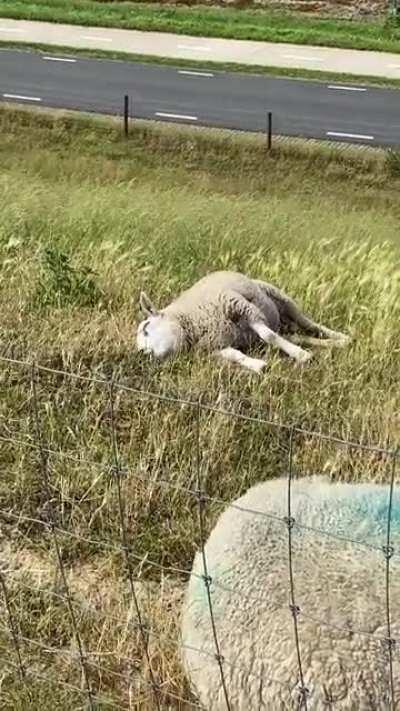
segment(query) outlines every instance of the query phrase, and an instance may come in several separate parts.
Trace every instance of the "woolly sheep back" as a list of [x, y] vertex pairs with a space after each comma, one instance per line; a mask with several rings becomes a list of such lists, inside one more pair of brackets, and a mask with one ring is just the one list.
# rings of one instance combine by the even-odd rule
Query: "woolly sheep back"
[[[332, 708], [339, 711], [386, 711], [390, 708], [390, 683], [387, 644], [385, 573], [386, 560], [382, 549], [386, 541], [389, 490], [386, 485], [334, 483], [318, 477], [294, 480], [292, 486], [292, 515], [296, 522], [292, 530], [295, 601], [299, 608], [298, 627], [308, 711], [319, 711]], [[287, 514], [287, 479], [278, 479], [254, 486], [221, 514], [205, 545], [213, 610], [231, 710], [238, 711], [299, 709], [299, 675], [292, 614], [289, 607], [288, 529], [283, 519]], [[217, 661], [203, 572], [202, 555], [197, 553], [183, 604], [182, 629], [183, 660], [192, 688], [207, 711], [225, 711], [226, 707]], [[392, 638], [399, 637], [400, 567], [398, 555], [400, 539], [400, 497], [395, 489], [393, 502], [392, 537], [395, 553], [390, 563], [391, 587]], [[400, 701], [400, 672], [398, 655], [394, 653], [393, 669], [396, 701]], [[344, 538], [362, 541], [364, 545], [348, 542]]]
[[262, 282], [258, 282], [240, 273], [225, 271], [218, 271], [207, 275], [181, 294], [161, 311], [169, 317], [178, 321], [183, 328], [183, 332], [189, 341], [207, 349], [231, 346], [238, 348], [246, 348], [258, 339], [245, 323], [246, 308], [255, 308], [261, 312], [270, 328], [278, 332], [281, 326], [280, 314], [277, 305], [261, 286]]

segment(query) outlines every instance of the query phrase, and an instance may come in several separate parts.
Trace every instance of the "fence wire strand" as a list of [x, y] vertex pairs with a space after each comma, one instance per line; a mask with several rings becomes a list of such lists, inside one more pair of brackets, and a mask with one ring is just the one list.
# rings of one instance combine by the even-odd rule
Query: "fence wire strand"
[[200, 546], [203, 571], [203, 577], [206, 593], [212, 631], [215, 648], [215, 658], [218, 665], [224, 701], [227, 711], [231, 710], [224, 668], [224, 659], [221, 653], [214, 614], [211, 590], [212, 579], [209, 574], [208, 565], [205, 549], [206, 537], [205, 533], [204, 512], [205, 501], [203, 497], [202, 458], [201, 453], [201, 400], [199, 399], [196, 410], [196, 430], [195, 434], [196, 438], [196, 482], [198, 497], [198, 513], [200, 540]]
[[67, 601], [67, 606], [75, 639], [78, 649], [80, 663], [90, 711], [95, 711], [92, 691], [82, 642], [69, 590], [60, 547], [58, 537], [54, 510], [50, 487], [48, 467], [48, 460], [43, 442], [43, 438], [38, 401], [36, 377], [37, 379], [37, 370], [35, 364], [32, 364], [31, 373], [31, 385], [33, 412], [35, 434], [40, 455], [40, 468], [42, 483], [45, 489], [46, 501], [48, 508], [48, 525], [53, 541], [60, 573]]
[[386, 610], [387, 634], [387, 648], [388, 654], [389, 676], [390, 711], [395, 711], [395, 693], [393, 669], [393, 648], [396, 641], [392, 638], [391, 623], [390, 576], [390, 564], [394, 551], [391, 538], [391, 532], [393, 497], [397, 467], [397, 450], [393, 458], [389, 490], [388, 512], [387, 519], [387, 529], [386, 544], [383, 548], [386, 563], [385, 568], [385, 588]]
[[[113, 699], [108, 698], [102, 694], [92, 694], [93, 700], [110, 707], [114, 710], [119, 711], [127, 711], [126, 707], [119, 704]], [[36, 679], [37, 680], [49, 683], [53, 683], [54, 681], [49, 675], [32, 669], [27, 669], [27, 677]], [[59, 686], [69, 690], [69, 691], [73, 691], [81, 696], [86, 694], [87, 692], [81, 688], [64, 680], [59, 678], [57, 682]], [[9, 660], [5, 660], [6, 665], [11, 668], [17, 670], [17, 665]]]
[[290, 599], [289, 607], [293, 620], [294, 632], [299, 680], [298, 688], [299, 694], [299, 703], [298, 708], [307, 711], [308, 707], [307, 699], [309, 692], [304, 682], [304, 677], [300, 646], [298, 623], [298, 617], [302, 611], [296, 603], [293, 562], [292, 537], [293, 526], [295, 521], [292, 515], [292, 490], [293, 468], [293, 454], [295, 430], [294, 428], [290, 431], [289, 438], [288, 467], [287, 502], [287, 519], [288, 541], [288, 556]]
[[152, 666], [150, 654], [148, 637], [143, 622], [143, 618], [139, 603], [134, 581], [134, 577], [129, 550], [128, 536], [126, 527], [124, 506], [123, 502], [121, 486], [121, 479], [123, 472], [120, 461], [116, 431], [114, 401], [114, 382], [110, 379], [109, 390], [110, 424], [114, 471], [114, 475], [116, 483], [118, 502], [118, 506], [121, 530], [122, 546], [124, 552], [128, 575], [131, 596], [137, 618], [150, 676], [154, 696], [154, 700], [157, 711], [161, 711], [159, 695], [159, 687], [156, 681]]
[[[320, 627], [339, 631], [371, 639], [381, 643], [386, 643], [388, 637], [361, 629], [355, 630], [351, 627], [338, 625], [323, 619], [307, 614], [303, 609], [301, 613], [303, 619], [307, 619]], [[128, 553], [130, 558], [135, 559], [139, 566], [144, 564], [157, 569], [165, 573], [175, 573], [188, 578], [192, 575], [200, 580], [204, 581], [203, 575], [171, 565], [164, 565], [134, 552], [129, 548]], [[125, 554], [125, 550], [122, 545], [108, 540], [91, 538], [57, 526], [56, 529], [59, 533], [78, 541], [95, 546]], [[31, 517], [6, 511], [0, 509], [0, 515], [4, 518], [10, 518], [18, 522], [25, 521], [48, 529], [47, 524], [41, 520]], [[239, 592], [232, 588], [213, 579], [212, 583], [215, 588], [220, 589], [235, 595], [240, 595], [243, 600], [252, 599], [256, 602], [259, 602], [259, 596], [250, 594], [244, 595], [243, 591]], [[237, 507], [238, 510], [256, 514], [260, 512], [245, 508]], [[287, 526], [287, 516], [281, 519], [276, 518], [283, 525]], [[214, 501], [213, 497], [205, 497], [210, 500]], [[382, 555], [382, 546], [378, 550]], [[296, 521], [291, 527], [296, 528]], [[343, 540], [351, 542], [351, 538]]]
[[[215, 653], [182, 642], [162, 633], [162, 635], [148, 628], [146, 632], [160, 641], [165, 641], [175, 646], [180, 650], [184, 650], [196, 653], [205, 658], [215, 660]], [[286, 690], [291, 690], [290, 686], [281, 680], [254, 672], [242, 665], [225, 658], [223, 663], [233, 670], [237, 670], [246, 675], [260, 682], [266, 682], [275, 684]], [[25, 643], [37, 647], [47, 654], [65, 654], [70, 658], [76, 660], [76, 656], [73, 651], [62, 648], [57, 648], [18, 634], [17, 639]], [[88, 664], [96, 669], [120, 678], [126, 680], [125, 676], [91, 660], [90, 656], [103, 656], [98, 652], [87, 653]], [[128, 664], [132, 665], [132, 660], [124, 655], [118, 655], [118, 658]], [[143, 680], [140, 683], [147, 687], [151, 691], [153, 691], [152, 684]], [[11, 636], [10, 632], [6, 627], [0, 628], [6, 635]], [[117, 620], [110, 615], [108, 619], [117, 621]], [[166, 695], [171, 696], [172, 692], [168, 691]], [[81, 693], [85, 693], [85, 691], [81, 689]]]
[[2, 570], [0, 568], [0, 585], [2, 592], [9, 622], [9, 633], [11, 636], [18, 664], [18, 670], [21, 681], [25, 686], [27, 681], [25, 669], [22, 658], [19, 642], [19, 635], [17, 625], [12, 610], [7, 584]]
[[[63, 648], [59, 648], [50, 646], [20, 634], [16, 638], [21, 642], [39, 648], [43, 653], [50, 654], [62, 654], [68, 656], [71, 661], [76, 661], [76, 656], [73, 651]], [[94, 655], [99, 656], [98, 653], [87, 654], [87, 662], [92, 668], [110, 675], [118, 679], [126, 684], [129, 680], [129, 674], [125, 673], [117, 672], [90, 659], [89, 657]], [[192, 708], [203, 708], [196, 704], [178, 696], [169, 690], [165, 693], [169, 697], [184, 702]], [[112, 700], [106, 700], [106, 698], [97, 694], [92, 694], [93, 701], [101, 700], [115, 708], [126, 710], [125, 708], [117, 704]], [[152, 684], [140, 678], [140, 686], [152, 693], [153, 689]], [[122, 656], [121, 659], [132, 666], [132, 659]], [[86, 694], [85, 690], [75, 686], [72, 687], [81, 694]], [[12, 633], [6, 628], [0, 626], [0, 630], [9, 635]], [[30, 669], [29, 674], [34, 677], [37, 673]], [[203, 653], [202, 650], [195, 648], [191, 649], [199, 653]], [[18, 665], [13, 665], [16, 669]], [[69, 683], [65, 686], [71, 686]]]
[[[376, 445], [372, 445], [327, 434], [316, 430], [312, 430], [273, 420], [265, 417], [263, 411], [259, 410], [256, 416], [251, 416], [232, 410], [227, 410], [213, 404], [208, 404], [201, 399], [200, 405], [196, 396], [184, 397], [159, 393], [128, 385], [114, 380], [114, 388], [128, 392], [139, 397], [143, 397], [172, 405], [189, 406], [194, 409], [199, 406], [205, 411], [211, 412], [231, 418], [262, 425], [267, 425], [273, 428], [290, 433], [291, 430], [301, 435], [306, 436], [361, 451], [367, 451], [385, 456], [393, 456], [395, 450]], [[105, 377], [96, 377], [36, 364], [37, 371], [53, 375], [61, 376], [65, 379], [80, 381], [99, 386], [105, 389], [109, 388], [109, 380]], [[0, 356], [0, 362], [18, 367], [27, 369], [31, 368], [31, 362]]]
[[[343, 535], [295, 521], [292, 527], [323, 537], [341, 541], [365, 548], [382, 554], [382, 546], [363, 539], [355, 539]], [[286, 525], [287, 521], [286, 517], [281, 517], [275, 514], [246, 507], [231, 501], [203, 493], [204, 503], [216, 503], [226, 507], [229, 506], [238, 511], [247, 513]], [[97, 462], [81, 457], [75, 457], [64, 452], [45, 447], [46, 454], [64, 458], [80, 467], [84, 465], [97, 469], [99, 478], [107, 475], [109, 471], [106, 465], [102, 466]], [[198, 495], [197, 490], [169, 480], [159, 477], [154, 481], [155, 485], [184, 493], [197, 499]], [[15, 445], [38, 449], [34, 443], [0, 435], [0, 441], [5, 441]], [[125, 473], [127, 477], [132, 475], [148, 484], [148, 478], [137, 469], [133, 472], [130, 467], [126, 467]], [[393, 459], [396, 453], [386, 449], [386, 457]], [[394, 550], [392, 556], [400, 559], [400, 553]], [[176, 569], [170, 569], [185, 574], [190, 574], [190, 572]], [[89, 489], [82, 498], [84, 500], [88, 493]], [[294, 427], [292, 432], [299, 432]], [[90, 488], [94, 485], [93, 481]]]
[[[140, 677], [138, 694], [147, 689], [157, 711], [164, 709], [164, 696], [194, 708], [201, 707], [163, 687], [164, 682], [158, 680], [153, 668], [149, 638], [214, 659], [217, 665], [222, 702], [227, 711], [233, 711], [234, 706], [229, 697], [227, 678], [234, 669], [257, 679], [260, 684], [277, 683], [292, 693], [297, 690], [297, 709], [308, 711], [312, 693], [305, 683], [306, 669], [303, 662], [299, 619], [307, 620], [322, 627], [364, 637], [377, 642], [387, 655], [389, 710], [395, 711], [395, 684], [393, 664], [398, 651], [392, 632], [391, 567], [393, 559], [400, 556], [393, 544], [392, 521], [394, 492], [399, 450], [357, 442], [281, 422], [265, 417], [262, 410], [251, 416], [233, 409], [224, 409], [193, 396], [181, 397], [143, 390], [107, 377], [94, 377], [0, 356], [0, 362], [13, 368], [26, 370], [30, 386], [30, 410], [34, 426], [28, 440], [14, 437], [7, 420], [0, 441], [15, 447], [26, 447], [36, 452], [44, 500], [38, 518], [0, 509], [0, 516], [17, 528], [22, 522], [39, 526], [48, 533], [56, 554], [57, 569], [61, 577], [63, 594], [43, 588], [44, 592], [57, 596], [67, 608], [77, 652], [68, 650], [69, 657], [80, 664], [82, 688], [59, 679], [59, 684], [86, 697], [90, 711], [95, 711], [98, 702], [122, 710], [126, 708], [94, 691], [91, 685], [91, 669], [126, 681], [125, 675], [101, 664], [105, 653], [86, 651], [83, 643], [63, 557], [62, 536], [124, 554], [131, 603], [127, 621], [106, 611], [107, 619], [116, 624], [130, 624], [140, 638], [150, 681]], [[259, 596], [236, 591], [211, 578], [206, 551], [207, 529], [206, 506], [211, 503], [230, 507], [287, 527], [287, 545], [289, 588], [289, 609], [292, 617], [297, 666], [295, 687], [255, 673], [222, 653], [214, 606], [213, 591], [218, 589], [259, 602]], [[125, 476], [150, 484], [147, 473], [122, 464], [119, 450], [116, 400], [123, 391], [136, 397], [178, 407], [188, 407], [194, 414], [195, 422], [193, 434], [196, 439], [194, 451], [195, 471], [188, 485], [182, 485], [171, 475], [168, 480], [157, 475], [151, 479], [151, 485], [182, 493], [196, 501], [202, 573], [160, 563], [138, 553], [129, 542], [126, 507], [124, 503], [122, 481]], [[379, 545], [366, 540], [354, 539], [295, 520], [292, 503], [292, 486], [294, 478], [294, 445], [300, 435], [308, 441], [327, 442], [338, 448], [377, 455], [391, 463], [391, 467], [385, 544]], [[336, 624], [324, 619], [318, 619], [299, 606], [296, 597], [293, 534], [295, 530], [301, 530], [379, 553], [385, 557], [385, 597], [386, 635]], [[245, 508], [236, 503], [207, 494], [203, 473], [203, 458], [201, 442], [202, 416], [207, 413], [267, 427], [288, 436], [287, 515], [279, 516], [273, 513]], [[102, 463], [46, 446], [37, 391], [41, 373], [101, 388], [107, 397], [109, 417], [107, 421], [112, 462]], [[187, 645], [145, 622], [136, 587], [135, 565], [153, 567], [165, 573], [188, 577], [193, 574], [203, 581], [206, 594], [213, 646], [207, 651]], [[83, 502], [99, 481], [111, 473], [117, 495], [119, 532], [118, 542], [82, 535], [63, 526], [49, 473], [52, 462], [51, 457], [62, 458], [80, 468], [84, 466], [93, 468], [95, 476], [78, 503]], [[17, 671], [29, 694], [29, 678], [42, 676], [29, 667], [27, 652], [21, 653], [22, 645], [31, 644], [50, 654], [67, 652], [21, 635], [11, 602], [12, 584], [7, 582], [13, 575], [13, 570], [2, 567], [0, 571], [0, 587], [8, 622], [3, 629], [14, 647], [16, 663], [7, 663]], [[323, 684], [325, 703], [330, 708], [334, 706], [334, 700]], [[127, 669], [133, 668], [133, 660], [116, 652], [117, 659], [126, 663]]]

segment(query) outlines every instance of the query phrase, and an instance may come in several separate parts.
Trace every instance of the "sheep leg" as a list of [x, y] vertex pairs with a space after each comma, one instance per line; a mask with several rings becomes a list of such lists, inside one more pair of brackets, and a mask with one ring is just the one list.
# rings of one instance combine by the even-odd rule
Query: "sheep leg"
[[298, 328], [302, 329], [309, 335], [320, 339], [324, 338], [338, 341], [342, 341], [342, 345], [346, 345], [351, 339], [347, 334], [335, 331], [317, 323], [303, 313], [293, 299], [276, 287], [259, 280], [254, 280], [257, 285], [264, 290], [267, 295], [281, 305], [282, 310], [288, 320], [295, 324]]
[[250, 322], [250, 327], [265, 343], [274, 345], [301, 364], [305, 363], [312, 358], [312, 354], [302, 349], [298, 346], [282, 337], [273, 331], [261, 321], [257, 321], [253, 322]]
[[217, 355], [230, 362], [238, 364], [246, 369], [251, 370], [259, 374], [266, 365], [266, 363], [264, 360], [252, 358], [246, 355], [240, 351], [232, 347], [228, 347], [218, 351]]
[[290, 319], [298, 328], [303, 330], [307, 335], [315, 337], [317, 339], [327, 339], [331, 341], [335, 341], [342, 346], [347, 345], [351, 339], [349, 336], [341, 332], [335, 331], [321, 324], [317, 323], [300, 311], [296, 304], [288, 301], [285, 305], [285, 309], [287, 314]]
[[305, 331], [306, 333], [311, 334], [317, 339], [315, 340], [327, 339], [331, 341], [335, 341], [341, 345], [347, 345], [351, 339], [349, 336], [341, 332], [335, 331], [321, 324], [315, 322], [301, 312], [299, 310], [294, 316], [293, 320], [297, 326]]
[[289, 341], [295, 344], [300, 345], [304, 344], [305, 345], [321, 347], [343, 347], [347, 344], [347, 340], [343, 339], [335, 338], [318, 338], [306, 335], [296, 333], [286, 337]]

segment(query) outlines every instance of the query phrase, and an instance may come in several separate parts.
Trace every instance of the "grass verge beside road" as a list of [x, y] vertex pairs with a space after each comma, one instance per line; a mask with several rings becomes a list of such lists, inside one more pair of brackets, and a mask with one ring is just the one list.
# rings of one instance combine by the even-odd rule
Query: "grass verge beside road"
[[[124, 140], [117, 120], [3, 106], [0, 110], [1, 201], [0, 234], [0, 353], [15, 358], [33, 359], [52, 368], [101, 377], [113, 376], [129, 386], [194, 397], [203, 392], [206, 401], [250, 415], [260, 411], [269, 418], [385, 446], [399, 440], [398, 355], [400, 351], [399, 180], [389, 173], [383, 151], [342, 150], [300, 141], [284, 142], [267, 155], [263, 137], [135, 121], [129, 140]], [[110, 708], [110, 700], [124, 709], [137, 697], [143, 711], [154, 711], [142, 639], [135, 623], [122, 550], [116, 479], [111, 476], [110, 409], [107, 389], [48, 372], [36, 384], [43, 438], [50, 452], [48, 464], [53, 507], [60, 527], [59, 542], [94, 692], [107, 698], [97, 708]], [[192, 411], [125, 391], [116, 392], [114, 412], [120, 458], [128, 473], [121, 483], [135, 581], [163, 709], [180, 708], [176, 699], [188, 696], [179, 653], [179, 605], [188, 569], [198, 542], [197, 503], [186, 492], [193, 486], [196, 421]], [[2, 533], [0, 552], [9, 591], [10, 608], [22, 639], [28, 691], [2, 661], [2, 709], [46, 708], [49, 698], [57, 711], [81, 707], [81, 675], [63, 589], [54, 574], [56, 562], [51, 533], [37, 521], [45, 516], [43, 483], [35, 446], [31, 372], [0, 364], [0, 502]], [[203, 274], [216, 269], [236, 269], [276, 283], [298, 300], [316, 319], [354, 335], [353, 345], [333, 352], [321, 348], [308, 368], [301, 370], [272, 350], [267, 351], [268, 367], [262, 379], [195, 355], [164, 364], [152, 363], [134, 352], [133, 339], [142, 287], [161, 306]], [[289, 442], [286, 432], [209, 412], [201, 418], [201, 448], [204, 483], [207, 495], [229, 501], [256, 482], [286, 472]], [[309, 474], [323, 471], [339, 479], [386, 479], [385, 459], [373, 452], [362, 453], [304, 437], [295, 442], [294, 468]], [[0, 631], [1, 659], [15, 659], [5, 624]], [[204, 528], [209, 530], [221, 505], [212, 504], [204, 510]]]
[[14, 0], [0, 0], [0, 16], [17, 19], [39, 20], [52, 22], [166, 32], [197, 36], [218, 37], [276, 42], [394, 52], [400, 52], [400, 26], [393, 21], [376, 20], [372, 21], [355, 20], [351, 21], [309, 17], [293, 13], [285, 13], [266, 10], [248, 10], [228, 8], [182, 7], [152, 3], [118, 2], [91, 0]]

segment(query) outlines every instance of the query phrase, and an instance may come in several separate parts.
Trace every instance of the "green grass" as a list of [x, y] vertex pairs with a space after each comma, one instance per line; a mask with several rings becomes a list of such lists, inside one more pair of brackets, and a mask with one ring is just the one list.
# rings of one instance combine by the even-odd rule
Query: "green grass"
[[165, 58], [149, 55], [134, 54], [104, 50], [74, 48], [36, 43], [28, 43], [0, 41], [0, 49], [17, 49], [23, 51], [28, 51], [32, 50], [39, 53], [68, 56], [79, 56], [98, 59], [130, 61], [134, 63], [149, 64], [157, 66], [165, 66], [210, 70], [222, 72], [235, 72], [247, 74], [324, 82], [339, 82], [342, 84], [361, 85], [400, 89], [400, 80], [381, 77], [355, 75], [304, 69], [273, 67], [258, 65], [248, 65], [237, 63], [228, 63]]
[[38, 0], [34, 3], [27, 0], [0, 0], [0, 16], [18, 19], [40, 20], [74, 24], [124, 28], [151, 31], [171, 32], [196, 36], [204, 36], [291, 43], [396, 52], [400, 52], [400, 28], [394, 20], [351, 21], [322, 18], [311, 18], [292, 13], [282, 13], [266, 10], [248, 10], [227, 8], [181, 7], [154, 3], [112, 2], [105, 0]]
[[[396, 159], [378, 151], [342, 150], [299, 141], [281, 142], [267, 155], [263, 137], [136, 122], [129, 141], [123, 140], [117, 121], [2, 107], [0, 111], [0, 264], [1, 354], [88, 376], [113, 377], [131, 387], [196, 398], [247, 414], [259, 412], [272, 419], [384, 446], [399, 441], [399, 396], [398, 381], [400, 300], [398, 174]], [[79, 628], [88, 656], [90, 678], [103, 710], [109, 697], [124, 707], [154, 710], [142, 640], [135, 625], [121, 542], [116, 480], [111, 476], [110, 402], [108, 387], [41, 372], [36, 387], [43, 439], [52, 453], [48, 461], [51, 497], [59, 528], [57, 537]], [[11, 610], [21, 634], [21, 652], [27, 668], [30, 698], [5, 660], [15, 661], [3, 611], [0, 634], [2, 710], [48, 708], [66, 711], [79, 706], [80, 692], [62, 687], [62, 680], [79, 689], [81, 679], [70, 622], [51, 532], [37, 521], [46, 514], [46, 494], [38, 454], [31, 370], [3, 364], [0, 370], [0, 484], [1, 558], [5, 565]], [[188, 708], [176, 699], [189, 696], [179, 659], [179, 607], [185, 576], [176, 571], [189, 569], [199, 538], [196, 500], [184, 490], [195, 485], [196, 413], [190, 409], [122, 390], [115, 393], [114, 416], [121, 461], [129, 471], [121, 483], [134, 571], [144, 620], [151, 628], [149, 651], [156, 676], [162, 687], [162, 708]], [[273, 351], [268, 352], [269, 368], [261, 379], [194, 354], [160, 366], [136, 354], [133, 344], [141, 288], [162, 305], [200, 276], [219, 268], [237, 269], [280, 284], [318, 320], [353, 334], [354, 344], [343, 350], [318, 352], [304, 371]], [[206, 492], [228, 502], [256, 481], [287, 472], [289, 433], [207, 411], [201, 417], [200, 443]], [[297, 437], [293, 459], [296, 470], [307, 474], [324, 471], [334, 478], [388, 480], [390, 467], [380, 455], [343, 448], [308, 436]], [[205, 523], [208, 531], [221, 505], [207, 505]]]

